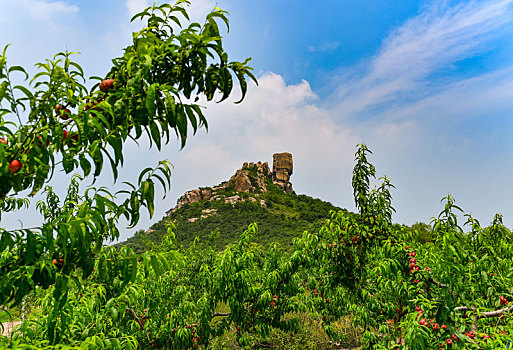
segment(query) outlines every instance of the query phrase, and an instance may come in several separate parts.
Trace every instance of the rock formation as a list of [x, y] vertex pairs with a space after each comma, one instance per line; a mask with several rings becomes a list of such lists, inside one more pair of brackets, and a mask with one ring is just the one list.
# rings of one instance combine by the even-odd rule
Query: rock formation
[[250, 179], [248, 175], [248, 171], [243, 169], [241, 169], [237, 171], [237, 172], [232, 178], [235, 182], [235, 190], [239, 192], [244, 192], [249, 193], [252, 188], [252, 184]]
[[292, 193], [292, 185], [289, 180], [293, 172], [293, 167], [292, 154], [285, 152], [283, 153], [277, 153], [273, 155], [273, 171], [272, 175], [273, 183], [283, 188], [286, 193]]
[[[244, 162], [241, 169], [237, 170], [236, 174], [230, 178], [230, 182], [234, 181], [235, 191], [242, 192], [251, 193], [268, 192], [265, 183], [265, 178], [271, 177], [271, 173], [267, 162], [263, 163], [259, 161], [256, 164], [252, 162], [248, 163]], [[252, 173], [256, 168], [256, 178]], [[253, 178], [253, 182], [251, 181]]]
[[[213, 189], [209, 188], [205, 188], [201, 189], [197, 189], [189, 191], [188, 191], [178, 199], [176, 208], [174, 210], [183, 206], [187, 204], [197, 202], [203, 199], [209, 199], [212, 197], [212, 193]], [[221, 188], [226, 188], [224, 187], [218, 187]]]
[[196, 202], [201, 200], [202, 199], [201, 194], [201, 190], [197, 189], [195, 189], [187, 192], [179, 198], [177, 202], [177, 206], [178, 208], [183, 206], [186, 204]]
[[[238, 169], [230, 179], [213, 188], [202, 188], [189, 191], [180, 197], [177, 202], [177, 206], [168, 213], [168, 215], [187, 204], [193, 203], [202, 200], [210, 200], [208, 201], [220, 200], [233, 205], [245, 199], [238, 195], [226, 196], [226, 191], [244, 192], [255, 196], [268, 191], [266, 180], [272, 180], [273, 183], [280, 187], [287, 193], [292, 193], [292, 184], [289, 182], [293, 167], [292, 162], [292, 155], [289, 153], [278, 153], [273, 155], [273, 170], [272, 173], [267, 162], [244, 162], [241, 169]], [[258, 202], [262, 206], [267, 206], [264, 200], [260, 199]], [[258, 201], [253, 196], [248, 198], [252, 201]]]

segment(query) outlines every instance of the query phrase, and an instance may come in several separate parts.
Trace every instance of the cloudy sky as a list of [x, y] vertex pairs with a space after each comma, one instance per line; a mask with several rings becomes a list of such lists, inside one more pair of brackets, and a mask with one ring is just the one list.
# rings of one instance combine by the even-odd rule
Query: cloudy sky
[[[410, 224], [420, 221], [428, 222], [442, 210], [441, 199], [448, 194], [453, 195], [459, 205], [487, 226], [497, 212], [503, 213], [507, 227], [513, 226], [513, 55], [513, 0], [491, 1], [393, 0], [325, 1], [269, 0], [192, 0], [190, 11], [192, 18], [201, 22], [207, 12], [217, 5], [230, 13], [230, 32], [224, 35], [225, 47], [234, 61], [250, 58], [260, 85], [251, 85], [244, 103], [237, 105], [232, 103], [241, 96], [235, 91], [232, 101], [207, 105], [208, 133], [203, 130], [189, 140], [182, 152], [177, 142], [170, 143], [162, 152], [132, 145], [128, 147], [129, 159], [121, 176], [123, 180], [134, 180], [136, 172], [165, 158], [174, 164], [173, 188], [164, 200], [159, 198], [154, 218], [144, 217], [136, 229], [145, 229], [164, 215], [186, 190], [213, 185], [229, 178], [244, 161], [272, 161], [272, 153], [288, 151], [294, 156], [294, 173], [291, 180], [296, 192], [327, 200], [338, 206], [354, 210], [351, 181], [356, 145], [363, 142], [374, 152], [371, 158], [379, 175], [387, 175], [396, 188], [393, 192], [396, 222]], [[106, 75], [111, 59], [121, 54], [121, 49], [130, 43], [131, 32], [140, 28], [140, 23], [129, 24], [130, 17], [151, 2], [143, 0], [83, 1], [0, 0], [0, 46], [11, 43], [8, 52], [9, 63], [28, 67], [63, 50], [82, 52], [76, 58], [88, 75]], [[37, 216], [24, 212], [2, 218], [3, 227], [19, 227], [21, 220], [26, 227], [38, 222]], [[107, 171], [100, 183], [112, 187], [112, 179]], [[122, 230], [124, 239], [136, 230]], [[62, 175], [58, 174], [53, 183], [56, 188]]]

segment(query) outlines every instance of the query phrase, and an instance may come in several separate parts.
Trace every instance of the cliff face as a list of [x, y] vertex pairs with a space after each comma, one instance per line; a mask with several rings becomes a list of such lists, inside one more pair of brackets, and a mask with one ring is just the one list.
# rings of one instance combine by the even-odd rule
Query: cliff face
[[[274, 184], [283, 189], [285, 193], [293, 193], [292, 186], [290, 179], [293, 170], [292, 155], [289, 153], [277, 153], [273, 155], [273, 170], [272, 173], [267, 162], [244, 162], [241, 168], [227, 181], [222, 182], [219, 186], [196, 189], [187, 192], [178, 199], [176, 207], [167, 213], [169, 215], [185, 205], [203, 200], [219, 200], [233, 204], [245, 200], [257, 201], [258, 194], [267, 192], [268, 190], [266, 183], [270, 181]], [[246, 193], [255, 195], [246, 198], [236, 193]], [[265, 206], [265, 201], [260, 200], [260, 205]]]

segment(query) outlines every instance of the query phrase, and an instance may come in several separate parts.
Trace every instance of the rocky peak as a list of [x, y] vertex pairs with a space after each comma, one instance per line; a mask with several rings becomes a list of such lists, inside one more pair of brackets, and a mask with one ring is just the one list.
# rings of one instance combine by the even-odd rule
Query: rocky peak
[[[202, 188], [189, 191], [179, 198], [176, 207], [168, 213], [173, 212], [184, 205], [202, 200], [223, 200], [228, 203], [234, 204], [234, 198], [237, 197], [237, 201], [243, 199], [239, 196], [225, 195], [229, 192], [241, 192], [256, 195], [269, 191], [266, 184], [266, 179], [272, 180], [274, 184], [282, 188], [287, 193], [292, 193], [292, 185], [289, 181], [292, 173], [292, 155], [289, 153], [278, 153], [273, 155], [273, 170], [272, 173], [267, 162], [244, 162], [242, 165], [230, 179], [213, 188]], [[261, 205], [265, 206], [265, 202], [260, 201]], [[251, 199], [255, 201], [256, 199], [251, 197]]]

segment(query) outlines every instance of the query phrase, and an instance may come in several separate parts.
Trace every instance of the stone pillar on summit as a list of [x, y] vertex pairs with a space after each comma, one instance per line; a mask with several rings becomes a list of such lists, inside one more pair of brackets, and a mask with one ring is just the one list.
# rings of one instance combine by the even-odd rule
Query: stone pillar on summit
[[274, 184], [283, 188], [286, 193], [290, 193], [293, 192], [292, 185], [289, 180], [293, 172], [293, 165], [292, 154], [287, 152], [282, 153], [275, 153], [273, 156], [273, 166], [272, 179]]

